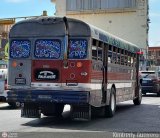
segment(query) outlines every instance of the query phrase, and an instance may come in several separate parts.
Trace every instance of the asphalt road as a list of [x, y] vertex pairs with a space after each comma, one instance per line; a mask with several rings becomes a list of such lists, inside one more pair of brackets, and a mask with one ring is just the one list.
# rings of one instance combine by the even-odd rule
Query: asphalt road
[[160, 98], [155, 95], [148, 95], [143, 98], [142, 104], [139, 106], [134, 106], [132, 101], [124, 102], [118, 105], [116, 113], [113, 118], [93, 118], [90, 122], [82, 121], [76, 121], [70, 120], [70, 114], [68, 105], [65, 107], [65, 111], [63, 113], [64, 119], [59, 119], [52, 117], [48, 117], [44, 116], [40, 119], [36, 119], [20, 118], [20, 109], [10, 109], [7, 103], [3, 103], [5, 104], [0, 103], [0, 137], [5, 137], [6, 135], [9, 137], [22, 137], [26, 138], [31, 137], [38, 138], [43, 137], [48, 138], [46, 137], [60, 138], [64, 137], [65, 138], [74, 138], [78, 137], [83, 138], [95, 138], [99, 137], [104, 138], [116, 137], [114, 138], [123, 137], [127, 138], [132, 137], [160, 137]]

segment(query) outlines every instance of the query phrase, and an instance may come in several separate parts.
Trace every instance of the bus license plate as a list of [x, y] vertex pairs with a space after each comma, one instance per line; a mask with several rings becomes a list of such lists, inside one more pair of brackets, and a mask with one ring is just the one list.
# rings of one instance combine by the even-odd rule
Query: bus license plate
[[15, 80], [15, 84], [26, 84], [26, 79], [24, 78], [16, 78]]

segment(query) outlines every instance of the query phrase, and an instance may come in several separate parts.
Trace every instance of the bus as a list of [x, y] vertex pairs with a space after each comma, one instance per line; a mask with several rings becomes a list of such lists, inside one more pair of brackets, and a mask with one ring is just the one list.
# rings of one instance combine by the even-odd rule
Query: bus
[[133, 100], [134, 105], [140, 105], [142, 97], [138, 74], [139, 70], [139, 55], [140, 49], [135, 45], [119, 38], [96, 27], [79, 20], [65, 17], [46, 17], [42, 16], [18, 22], [11, 29], [9, 35], [9, 50], [8, 85], [9, 92], [7, 98], [9, 102], [15, 102], [21, 106], [21, 117], [34, 118], [40, 118], [42, 114], [46, 116], [50, 116], [61, 117], [65, 105], [70, 105], [71, 109], [70, 111], [72, 119], [79, 119], [90, 120], [92, 116], [96, 115], [97, 116], [110, 117], [114, 116], [116, 109], [116, 105], [121, 102], [129, 100]]

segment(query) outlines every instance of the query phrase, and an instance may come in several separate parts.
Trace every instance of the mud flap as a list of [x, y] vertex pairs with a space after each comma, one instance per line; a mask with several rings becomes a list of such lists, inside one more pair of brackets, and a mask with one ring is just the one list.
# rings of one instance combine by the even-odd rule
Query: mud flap
[[24, 107], [21, 108], [21, 117], [28, 118], [41, 118], [41, 111], [37, 105], [31, 104], [24, 104]]
[[72, 115], [71, 113], [71, 117], [73, 120], [77, 120], [90, 121], [91, 119], [91, 106], [89, 105], [72, 105], [71, 107], [71, 111]]

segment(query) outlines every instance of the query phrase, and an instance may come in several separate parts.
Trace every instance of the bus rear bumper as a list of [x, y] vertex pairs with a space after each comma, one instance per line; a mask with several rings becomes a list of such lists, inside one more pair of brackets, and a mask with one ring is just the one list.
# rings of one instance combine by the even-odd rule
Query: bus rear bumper
[[89, 103], [89, 94], [91, 94], [87, 91], [65, 91], [47, 90], [9, 90], [7, 94], [7, 101], [10, 102], [28, 103], [34, 102], [35, 103], [42, 103], [44, 102], [55, 103], [74, 104], [84, 104]]

